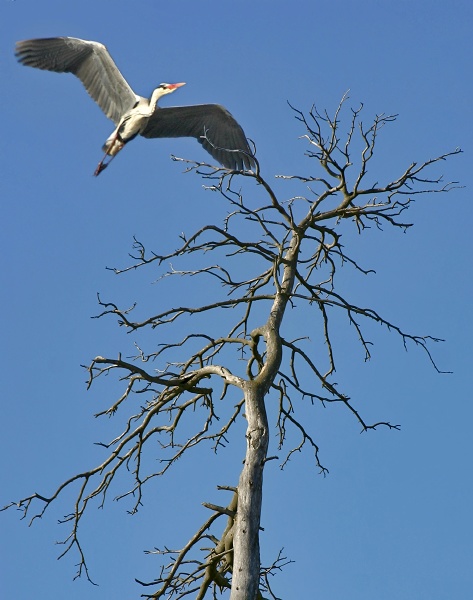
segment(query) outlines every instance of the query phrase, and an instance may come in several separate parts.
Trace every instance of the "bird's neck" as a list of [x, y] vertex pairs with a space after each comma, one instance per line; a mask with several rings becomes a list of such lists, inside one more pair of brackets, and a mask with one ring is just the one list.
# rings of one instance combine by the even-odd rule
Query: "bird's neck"
[[156, 88], [153, 92], [150, 99], [149, 100], [149, 107], [151, 112], [153, 112], [154, 111], [159, 100], [164, 94], [162, 88]]

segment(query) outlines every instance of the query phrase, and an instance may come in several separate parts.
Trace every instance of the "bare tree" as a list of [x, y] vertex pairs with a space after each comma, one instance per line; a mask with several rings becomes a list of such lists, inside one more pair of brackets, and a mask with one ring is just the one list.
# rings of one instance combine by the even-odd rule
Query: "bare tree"
[[[276, 599], [268, 578], [289, 561], [280, 552], [268, 566], [261, 566], [259, 543], [264, 468], [267, 461], [278, 457], [283, 468], [292, 455], [306, 447], [313, 452], [315, 467], [325, 474], [316, 439], [297, 411], [303, 398], [314, 404], [341, 403], [364, 430], [400, 427], [387, 421], [367, 423], [350, 397], [333, 382], [336, 352], [330, 327], [338, 314], [346, 315], [368, 360], [371, 346], [365, 334], [365, 323], [374, 322], [399, 335], [405, 346], [411, 344], [422, 349], [437, 370], [429, 345], [439, 339], [407, 332], [373, 308], [360, 306], [337, 291], [338, 266], [346, 264], [365, 276], [369, 271], [347, 253], [341, 242], [341, 228], [348, 222], [361, 234], [366, 228], [391, 226], [405, 230], [412, 225], [402, 219], [418, 194], [450, 191], [456, 184], [428, 175], [428, 168], [462, 151], [458, 149], [417, 164], [413, 163], [388, 183], [368, 182], [368, 167], [374, 155], [380, 129], [395, 120], [395, 115], [377, 115], [368, 128], [361, 121], [362, 106], [341, 120], [347, 97], [343, 97], [333, 117], [313, 107], [308, 116], [293, 108], [304, 130], [307, 154], [314, 162], [314, 175], [280, 175], [282, 180], [302, 188], [304, 193], [282, 200], [263, 177], [259, 169], [242, 174], [255, 182], [254, 195], [264, 197], [258, 207], [253, 197], [247, 200], [235, 187], [241, 175], [186, 161], [187, 169], [204, 176], [209, 190], [221, 194], [231, 208], [223, 223], [206, 225], [188, 237], [182, 234], [179, 247], [166, 253], [149, 251], [135, 238], [131, 265], [114, 271], [121, 275], [136, 269], [155, 267], [163, 277], [182, 277], [204, 282], [209, 296], [201, 303], [182, 302], [171, 308], [162, 308], [143, 320], [134, 320], [135, 306], [126, 309], [100, 299], [101, 317], [112, 315], [129, 332], [160, 329], [163, 342], [149, 353], [136, 343], [136, 355], [131, 358], [97, 356], [87, 368], [89, 388], [102, 375], [113, 374], [124, 384], [123, 394], [98, 416], [114, 416], [133, 395], [142, 399], [140, 409], [128, 417], [125, 428], [103, 446], [108, 449], [107, 458], [93, 469], [78, 473], [63, 483], [48, 497], [36, 493], [8, 505], [18, 507], [33, 520], [42, 515], [67, 486], [78, 485], [75, 507], [63, 520], [71, 525], [63, 554], [75, 549], [79, 556], [78, 576], [89, 572], [77, 529], [91, 502], [103, 505], [112, 482], [119, 472], [125, 471], [132, 481], [118, 498], [131, 498], [133, 513], [142, 505], [145, 485], [152, 478], [165, 475], [177, 460], [200, 444], [209, 444], [216, 450], [227, 443], [229, 432], [242, 417], [246, 417], [246, 454], [237, 486], [218, 481], [219, 489], [232, 494], [224, 506], [203, 503], [212, 513], [180, 550], [169, 550], [166, 546], [151, 551], [162, 556], [161, 570], [153, 582], [142, 582], [146, 598], [214, 597], [231, 589], [230, 600]], [[305, 337], [291, 338], [282, 334], [282, 324], [299, 314], [322, 332], [318, 348], [325, 348], [325, 356], [312, 356]], [[154, 452], [149, 442], [158, 439], [160, 446], [160, 471], [149, 471], [143, 466], [145, 451]], [[276, 426], [280, 456], [268, 456], [269, 432]], [[178, 322], [187, 331], [183, 337], [172, 337]], [[188, 435], [188, 414], [192, 413], [192, 433]]]

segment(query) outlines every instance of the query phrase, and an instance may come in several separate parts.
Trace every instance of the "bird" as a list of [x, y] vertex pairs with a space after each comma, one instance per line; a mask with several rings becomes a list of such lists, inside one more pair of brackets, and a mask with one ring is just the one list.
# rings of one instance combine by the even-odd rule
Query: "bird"
[[25, 39], [16, 43], [15, 54], [21, 64], [40, 69], [62, 73], [72, 73], [80, 79], [86, 90], [116, 127], [103, 146], [104, 155], [93, 175], [98, 176], [125, 145], [138, 135], [148, 138], [194, 137], [212, 157], [227, 169], [241, 171], [254, 169], [255, 160], [243, 129], [226, 108], [218, 104], [205, 104], [162, 108], [156, 105], [160, 98], [175, 91], [186, 83], [162, 83], [154, 89], [150, 98], [139, 96], [132, 89], [114, 62], [105, 45], [98, 42], [69, 37]]

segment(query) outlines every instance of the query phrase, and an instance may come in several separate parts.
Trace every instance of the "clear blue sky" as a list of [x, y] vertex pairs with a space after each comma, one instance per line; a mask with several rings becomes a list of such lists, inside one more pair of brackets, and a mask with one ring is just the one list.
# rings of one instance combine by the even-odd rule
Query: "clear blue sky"
[[[119, 279], [104, 267], [126, 265], [133, 234], [158, 249], [174, 247], [181, 231], [187, 232], [225, 212], [221, 198], [202, 190], [202, 181], [169, 159], [171, 153], [201, 161], [208, 157], [193, 140], [135, 140], [98, 179], [91, 177], [112, 127], [74, 77], [43, 72], [18, 66], [13, 54], [14, 42], [26, 38], [65, 35], [103, 41], [134, 89], [145, 96], [161, 81], [188, 82], [167, 104], [218, 102], [228, 107], [256, 143], [263, 172], [270, 181], [278, 173], [308, 174], [313, 165], [304, 156], [303, 132], [285, 101], [307, 112], [313, 103], [332, 111], [348, 88], [353, 106], [365, 102], [365, 121], [380, 112], [400, 114], [398, 121], [384, 130], [378, 156], [379, 177], [397, 176], [402, 167], [461, 146], [465, 152], [431, 173], [466, 184], [468, 188], [420, 199], [410, 216], [417, 225], [406, 235], [392, 231], [347, 239], [363, 262], [379, 273], [365, 282], [347, 272], [345, 289], [413, 332], [447, 339], [434, 348], [435, 359], [453, 375], [438, 375], [419, 351], [404, 352], [400, 340], [376, 330], [372, 362], [365, 366], [348, 329], [340, 334], [337, 380], [368, 418], [402, 424], [401, 432], [380, 431], [359, 435], [359, 426], [339, 409], [309, 412], [330, 476], [318, 477], [308, 454], [296, 457], [282, 474], [275, 461], [268, 463], [262, 533], [263, 563], [271, 562], [280, 547], [295, 561], [274, 582], [280, 597], [324, 600], [468, 600], [473, 594], [471, 339], [472, 253], [470, 192], [473, 112], [472, 53], [473, 7], [470, 1], [309, 1], [209, 2], [1, 0], [0, 11], [2, 215], [1, 256], [2, 371], [1, 504], [37, 491], [46, 495], [71, 474], [95, 465], [103, 455], [93, 443], [113, 436], [113, 423], [94, 420], [92, 415], [116, 397], [119, 388], [112, 380], [87, 393], [81, 366], [96, 355], [126, 354], [133, 341], [111, 321], [90, 320], [97, 313], [96, 294], [126, 303], [145, 296], [145, 308], [173, 304], [152, 286], [153, 272]], [[76, 555], [55, 561], [61, 549], [53, 544], [66, 533], [56, 522], [69, 508], [74, 497], [69, 493], [30, 529], [13, 510], [0, 516], [2, 597], [23, 600], [33, 597], [54, 600], [136, 598], [142, 591], [133, 578], [152, 579], [158, 565], [141, 551], [162, 545], [179, 546], [207, 515], [200, 501], [225, 502], [213, 488], [218, 483], [235, 484], [245, 442], [235, 438], [235, 445], [216, 459], [204, 452], [178, 464], [174, 472], [151, 486], [144, 510], [130, 518], [123, 505], [111, 502], [104, 512], [93, 509], [81, 527], [92, 575], [100, 586], [72, 580]], [[243, 190], [251, 196], [252, 182], [243, 181]]]

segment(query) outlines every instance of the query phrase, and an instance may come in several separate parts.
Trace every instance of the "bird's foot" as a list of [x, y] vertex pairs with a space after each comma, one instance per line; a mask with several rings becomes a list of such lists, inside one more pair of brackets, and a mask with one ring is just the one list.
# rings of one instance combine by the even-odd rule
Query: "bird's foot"
[[97, 167], [94, 173], [94, 176], [97, 177], [108, 165], [108, 163], [100, 162]]

